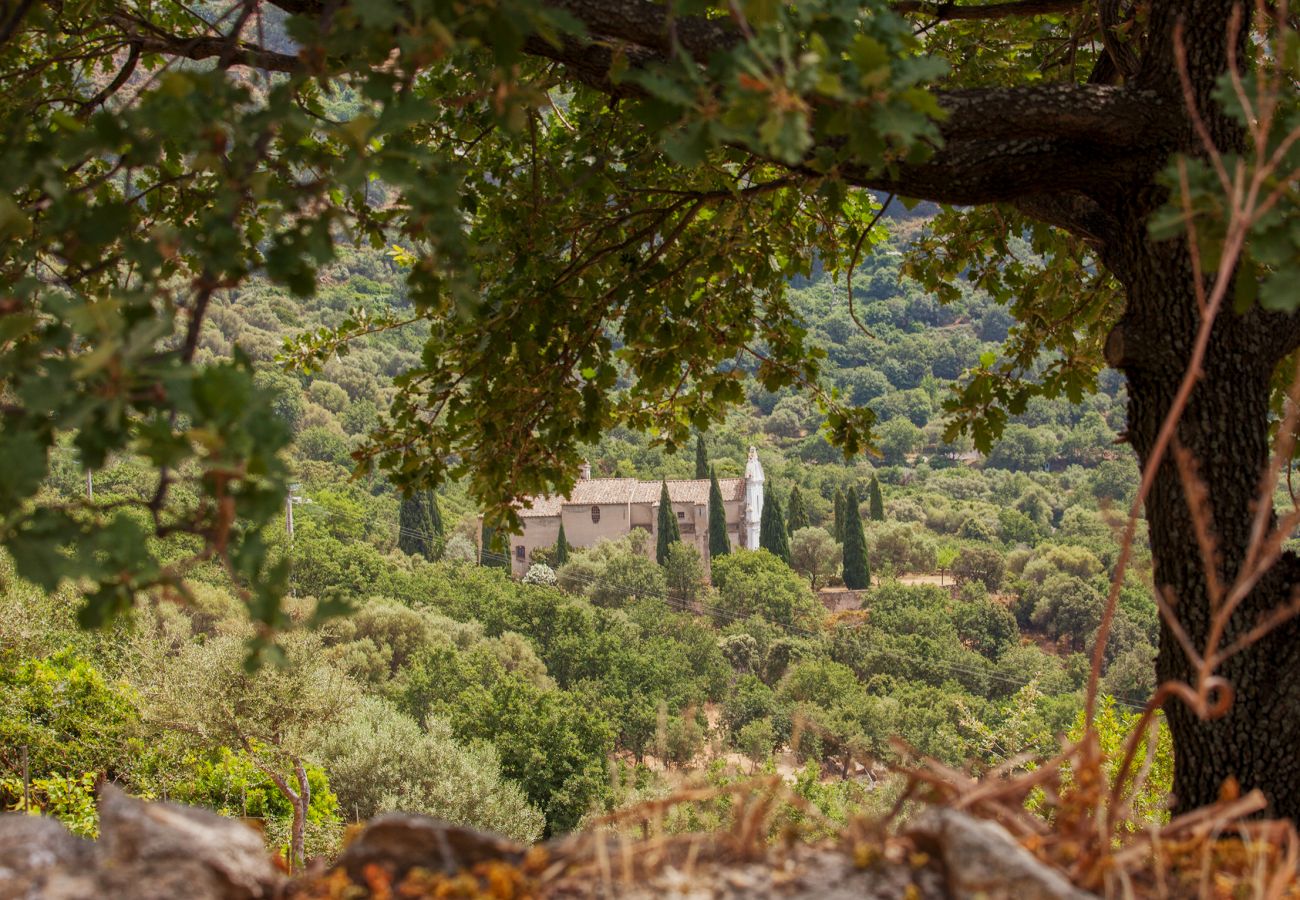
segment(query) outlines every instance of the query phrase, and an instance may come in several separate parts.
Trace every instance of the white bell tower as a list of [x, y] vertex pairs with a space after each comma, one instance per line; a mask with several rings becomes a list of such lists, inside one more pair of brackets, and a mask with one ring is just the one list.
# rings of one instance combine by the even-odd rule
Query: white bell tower
[[745, 473], [745, 504], [744, 508], [745, 538], [743, 546], [747, 549], [757, 549], [759, 545], [760, 527], [762, 511], [765, 476], [755, 448], [750, 445]]

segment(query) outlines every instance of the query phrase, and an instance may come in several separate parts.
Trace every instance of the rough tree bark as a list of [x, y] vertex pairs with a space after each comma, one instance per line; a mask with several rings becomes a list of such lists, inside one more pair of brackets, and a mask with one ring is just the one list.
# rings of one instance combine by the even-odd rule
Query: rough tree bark
[[[1195, 103], [1219, 149], [1240, 149], [1244, 136], [1213, 100], [1216, 83], [1228, 66], [1227, 36], [1234, 0], [1152, 0], [1143, 57], [1122, 89], [1092, 85], [941, 93], [940, 101], [951, 114], [943, 128], [946, 145], [930, 162], [900, 169], [888, 180], [847, 167], [847, 177], [862, 186], [953, 203], [1011, 202], [1026, 214], [1090, 240], [1127, 292], [1126, 312], [1109, 345], [1129, 383], [1129, 433], [1141, 464], [1146, 462], [1187, 367], [1200, 319], [1186, 241], [1152, 242], [1147, 234], [1147, 219], [1167, 198], [1155, 179], [1174, 153], [1201, 153], [1202, 147], [1188, 117], [1176, 61], [1174, 32], [1181, 27]], [[1268, 462], [1269, 378], [1280, 360], [1300, 343], [1296, 317], [1254, 312], [1245, 315], [1223, 312], [1213, 334], [1203, 374], [1177, 432], [1180, 442], [1196, 459], [1209, 490], [1221, 578], [1229, 583], [1246, 556], [1256, 488]], [[1175, 749], [1176, 809], [1184, 810], [1215, 801], [1225, 780], [1264, 790], [1276, 815], [1300, 817], [1300, 625], [1291, 624], [1230, 661], [1221, 673], [1234, 685], [1235, 702], [1226, 716], [1206, 723], [1177, 699], [1166, 705]], [[1196, 647], [1204, 647], [1211, 616], [1206, 579], [1181, 481], [1172, 460], [1164, 461], [1146, 507], [1157, 585], [1175, 599], [1178, 615]], [[1236, 613], [1226, 641], [1252, 626], [1262, 614], [1289, 600], [1300, 575], [1300, 562], [1287, 555]], [[1162, 628], [1157, 667], [1159, 679], [1191, 680], [1192, 668], [1166, 623]], [[556, 0], [577, 13], [597, 0]]]
[[[311, 790], [304, 764], [300, 758], [292, 757], [292, 763], [297, 789], [296, 791], [275, 767], [257, 761], [254, 756], [256, 766], [270, 778], [282, 795], [289, 801], [293, 814], [291, 826], [289, 854], [289, 864], [292, 871], [301, 871], [305, 866], [305, 827], [311, 800]], [[252, 755], [252, 745], [245, 739], [242, 746]]]
[[[1245, 316], [1221, 315], [1213, 331], [1203, 371], [1176, 432], [1178, 443], [1189, 452], [1208, 491], [1209, 510], [1218, 547], [1217, 572], [1222, 583], [1230, 583], [1244, 562], [1261, 474], [1269, 463], [1268, 410], [1271, 374], [1290, 343], [1278, 338], [1292, 332], [1291, 322], [1255, 312]], [[1300, 683], [1300, 626], [1291, 622], [1228, 663], [1220, 674], [1232, 684], [1236, 699], [1225, 718], [1203, 722], [1180, 700], [1165, 704], [1175, 749], [1174, 792], [1178, 811], [1214, 801], [1228, 777], [1247, 789], [1259, 786], [1271, 800], [1274, 814], [1300, 819]], [[1112, 340], [1112, 363], [1125, 371], [1129, 392], [1128, 430], [1140, 464], [1145, 465], [1184, 375], [1199, 321], [1186, 243], [1152, 244], [1145, 235], [1145, 217], [1132, 217], [1128, 239], [1111, 241], [1106, 252], [1107, 264], [1127, 288], [1127, 311]], [[1205, 647], [1212, 617], [1205, 568], [1196, 540], [1191, 513], [1172, 454], [1166, 454], [1147, 501], [1146, 512], [1157, 589], [1164, 590], [1194, 646]], [[1275, 567], [1234, 616], [1224, 643], [1230, 643], [1268, 611], [1288, 601], [1300, 567], [1290, 554]], [[1194, 670], [1167, 623], [1162, 623], [1157, 665], [1158, 679], [1194, 683]]]

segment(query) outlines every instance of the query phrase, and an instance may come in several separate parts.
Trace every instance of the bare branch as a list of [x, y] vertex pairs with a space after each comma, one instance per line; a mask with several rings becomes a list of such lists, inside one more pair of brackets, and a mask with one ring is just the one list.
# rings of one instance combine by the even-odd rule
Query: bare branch
[[893, 10], [901, 14], [918, 14], [930, 19], [941, 21], [972, 20], [990, 20], [1017, 17], [1026, 17], [1072, 13], [1083, 5], [1082, 0], [1013, 0], [998, 3], [961, 5], [951, 2], [938, 3], [927, 0], [901, 0], [891, 5]]

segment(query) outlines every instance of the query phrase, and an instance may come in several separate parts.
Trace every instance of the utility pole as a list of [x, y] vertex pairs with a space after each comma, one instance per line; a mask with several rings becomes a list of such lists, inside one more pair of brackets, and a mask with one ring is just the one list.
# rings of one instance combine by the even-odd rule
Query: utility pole
[[301, 488], [301, 483], [291, 483], [286, 498], [286, 529], [289, 540], [292, 543], [294, 536], [294, 522], [293, 507], [296, 502], [301, 502], [301, 499], [296, 496], [297, 491]]
[[294, 536], [294, 514], [293, 509], [296, 504], [305, 504], [313, 502], [308, 498], [297, 496], [302, 487], [301, 483], [291, 483], [286, 498], [286, 531], [291, 544]]

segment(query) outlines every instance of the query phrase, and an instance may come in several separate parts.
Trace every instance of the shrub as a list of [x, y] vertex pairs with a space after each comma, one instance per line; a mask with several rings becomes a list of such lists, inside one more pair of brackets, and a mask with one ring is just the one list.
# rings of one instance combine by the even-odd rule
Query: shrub
[[974, 581], [980, 582], [989, 591], [995, 591], [1001, 586], [1004, 570], [1004, 558], [998, 551], [988, 548], [969, 547], [962, 549], [953, 563], [951, 570], [954, 578], [959, 586]]

